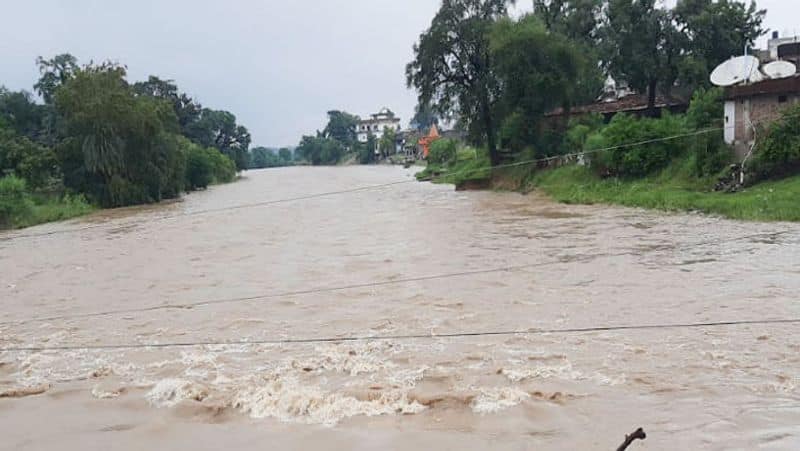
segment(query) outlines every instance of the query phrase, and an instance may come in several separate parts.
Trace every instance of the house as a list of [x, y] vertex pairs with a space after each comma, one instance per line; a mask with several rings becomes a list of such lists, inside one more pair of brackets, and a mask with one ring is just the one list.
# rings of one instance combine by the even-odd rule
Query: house
[[379, 139], [383, 136], [384, 130], [387, 128], [391, 130], [400, 131], [401, 127], [401, 119], [397, 117], [390, 109], [384, 107], [377, 113], [371, 114], [369, 119], [360, 120], [356, 125], [357, 138], [359, 142], [366, 143], [370, 134]]
[[[619, 98], [610, 98], [606, 97], [602, 100], [591, 104], [576, 106], [568, 110], [560, 108], [545, 114], [545, 117], [552, 120], [561, 119], [591, 114], [598, 114], [602, 115], [605, 123], [609, 123], [615, 114], [626, 113], [640, 116], [648, 114], [648, 94], [633, 94], [629, 93]], [[681, 97], [658, 95], [655, 100], [656, 115], [660, 117], [661, 111], [668, 111], [672, 113], [683, 113], [688, 109], [689, 101]]]
[[[783, 110], [800, 102], [800, 72], [781, 78], [767, 78], [758, 82], [739, 84], [725, 88], [724, 101], [724, 138], [726, 143], [732, 146], [739, 157], [747, 155], [757, 139], [755, 125], [767, 123], [777, 118]], [[776, 31], [768, 42], [768, 50], [758, 54], [762, 64], [780, 60], [794, 63], [796, 67], [800, 67], [800, 36], [780, 38]]]
[[756, 138], [754, 128], [754, 124], [762, 124], [776, 119], [782, 110], [793, 105], [800, 103], [800, 73], [793, 76], [776, 79], [769, 79], [754, 83], [731, 86], [725, 89], [724, 120], [724, 138], [726, 143], [733, 146], [737, 156], [742, 157], [748, 153]]

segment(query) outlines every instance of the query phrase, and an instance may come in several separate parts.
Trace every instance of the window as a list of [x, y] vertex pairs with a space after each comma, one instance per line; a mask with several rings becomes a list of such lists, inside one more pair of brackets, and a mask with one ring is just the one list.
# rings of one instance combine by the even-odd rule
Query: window
[[778, 102], [781, 103], [786, 103], [787, 101], [788, 100], [786, 95], [783, 95], [778, 97]]

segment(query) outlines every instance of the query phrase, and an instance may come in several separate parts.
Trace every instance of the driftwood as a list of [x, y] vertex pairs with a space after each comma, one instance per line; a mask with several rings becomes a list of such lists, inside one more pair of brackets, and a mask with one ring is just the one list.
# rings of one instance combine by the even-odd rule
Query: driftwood
[[641, 427], [639, 428], [631, 434], [626, 436], [625, 441], [617, 449], [617, 451], [625, 451], [636, 439], [642, 440], [646, 440], [646, 434]]

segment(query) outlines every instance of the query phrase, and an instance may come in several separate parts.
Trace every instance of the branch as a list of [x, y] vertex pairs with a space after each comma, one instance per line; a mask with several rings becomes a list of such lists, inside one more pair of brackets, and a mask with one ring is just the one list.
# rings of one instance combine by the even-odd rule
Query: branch
[[617, 451], [625, 451], [636, 439], [642, 440], [646, 440], [646, 434], [641, 427], [639, 428], [631, 434], [626, 436], [625, 441], [617, 449]]

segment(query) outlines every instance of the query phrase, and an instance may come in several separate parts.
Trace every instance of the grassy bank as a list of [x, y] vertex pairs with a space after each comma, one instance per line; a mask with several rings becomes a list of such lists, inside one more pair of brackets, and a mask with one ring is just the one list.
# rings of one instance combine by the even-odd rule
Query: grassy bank
[[456, 189], [488, 189], [522, 191], [540, 190], [559, 202], [575, 204], [611, 204], [668, 211], [695, 211], [732, 219], [762, 221], [800, 221], [800, 176], [759, 183], [736, 193], [713, 192], [712, 188], [718, 177], [699, 178], [692, 175], [695, 162], [691, 156], [677, 159], [662, 171], [647, 177], [628, 180], [616, 178], [601, 178], [588, 167], [575, 165], [548, 170], [533, 171], [528, 165], [495, 170], [490, 175], [488, 158], [479, 154], [471, 159], [463, 155], [456, 161], [443, 165], [432, 164], [416, 176], [421, 180], [456, 185]]
[[558, 202], [588, 204], [603, 203], [670, 211], [695, 211], [735, 219], [761, 221], [800, 221], [800, 176], [774, 181], [763, 182], [738, 193], [723, 193], [710, 191], [712, 180], [694, 180], [674, 176], [675, 168], [669, 168], [659, 175], [631, 181], [615, 179], [602, 179], [584, 166], [568, 166], [552, 170], [540, 172], [530, 177], [527, 186], [542, 190]]

